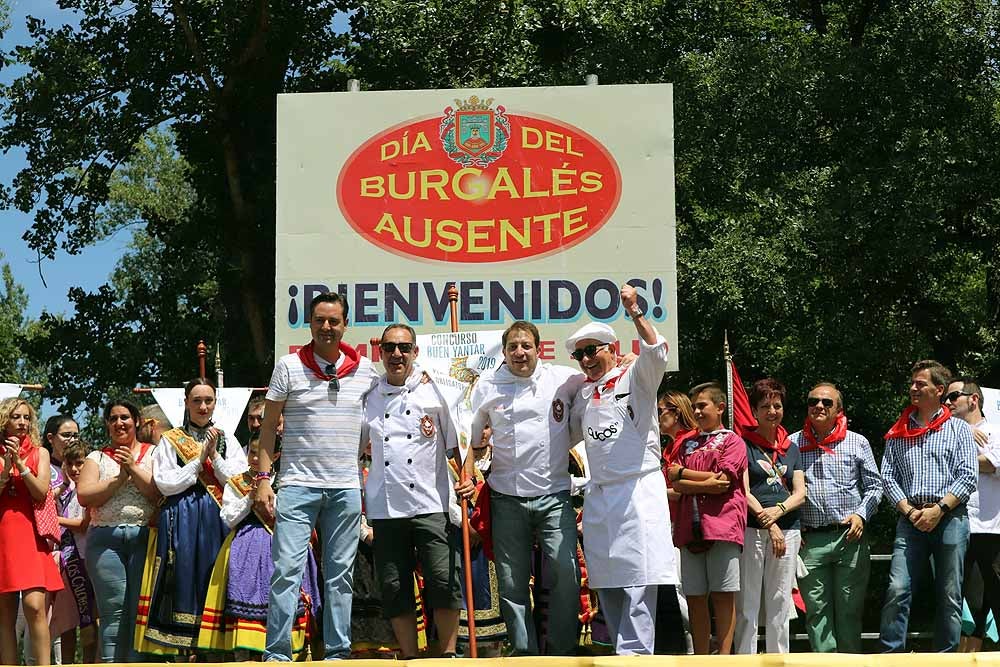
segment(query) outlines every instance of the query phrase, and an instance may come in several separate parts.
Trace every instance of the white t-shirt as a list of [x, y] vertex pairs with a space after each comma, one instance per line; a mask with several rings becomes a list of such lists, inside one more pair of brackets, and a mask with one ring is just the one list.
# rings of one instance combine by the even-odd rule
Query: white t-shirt
[[485, 425], [492, 425], [493, 456], [489, 481], [490, 487], [500, 493], [520, 497], [535, 497], [570, 490], [569, 449], [583, 438], [579, 432], [579, 422], [572, 422], [573, 399], [578, 395], [586, 376], [572, 368], [539, 362], [529, 378], [516, 377], [505, 363], [492, 372], [484, 373], [476, 383], [471, 398], [473, 417], [470, 442], [479, 443]]
[[992, 473], [980, 472], [978, 476], [978, 488], [971, 495], [967, 504], [971, 533], [989, 533], [1000, 534], [1000, 427], [985, 420], [972, 426], [990, 435], [986, 447], [978, 447], [978, 453], [986, 457], [998, 470]]
[[[336, 489], [360, 488], [358, 446], [363, 415], [363, 398], [379, 377], [369, 359], [361, 356], [357, 367], [339, 380], [339, 391], [333, 391], [329, 382], [320, 379], [302, 363], [297, 354], [289, 354], [280, 358], [274, 369], [266, 396], [267, 400], [284, 401], [283, 413], [285, 418], [281, 460], [281, 484]], [[316, 360], [321, 369], [330, 363], [317, 355]], [[337, 361], [338, 370], [346, 361], [343, 351]]]

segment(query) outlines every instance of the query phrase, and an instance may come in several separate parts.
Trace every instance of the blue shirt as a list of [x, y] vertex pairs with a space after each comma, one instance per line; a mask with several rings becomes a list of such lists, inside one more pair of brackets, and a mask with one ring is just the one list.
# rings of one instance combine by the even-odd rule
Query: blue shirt
[[[847, 430], [844, 440], [827, 446], [834, 454], [827, 453], [820, 449], [800, 452], [807, 490], [807, 497], [801, 508], [801, 521], [804, 526], [814, 528], [840, 523], [852, 514], [857, 514], [867, 522], [876, 511], [883, 492], [883, 482], [869, 442], [863, 435]], [[790, 440], [800, 448], [808, 444], [802, 430], [790, 435]]]
[[[977, 450], [971, 428], [965, 421], [951, 416], [939, 429], [913, 438], [892, 438], [887, 440], [882, 468], [886, 497], [895, 505], [906, 498], [914, 503], [936, 502], [950, 492], [964, 504], [977, 487], [978, 475]], [[913, 414], [910, 419], [913, 426], [921, 426]]]

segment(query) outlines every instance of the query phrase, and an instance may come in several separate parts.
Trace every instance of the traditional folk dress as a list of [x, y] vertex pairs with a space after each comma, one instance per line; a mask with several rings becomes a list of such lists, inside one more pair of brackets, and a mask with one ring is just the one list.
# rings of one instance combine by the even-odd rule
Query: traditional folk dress
[[[472, 596], [474, 608], [477, 649], [480, 654], [490, 653], [492, 647], [498, 655], [507, 637], [507, 631], [500, 608], [500, 599], [499, 586], [494, 562], [487, 555], [485, 546], [481, 543], [470, 549], [470, 559], [472, 575]], [[476, 489], [468, 505], [468, 512], [471, 517], [481, 492], [489, 493], [489, 489], [485, 484], [485, 474], [477, 467], [475, 474]], [[464, 607], [460, 613], [460, 620], [458, 640], [459, 644], [467, 646], [469, 642], [468, 612]], [[461, 527], [461, 510], [456, 498], [452, 497], [452, 522]], [[452, 479], [457, 482], [459, 478], [457, 463], [450, 457], [448, 463]], [[464, 592], [465, 580], [463, 576], [462, 583]]]
[[[225, 487], [221, 515], [226, 525], [234, 527], [223, 544], [214, 565], [204, 606], [197, 644], [200, 649], [226, 652], [244, 650], [262, 654], [265, 647], [268, 600], [274, 564], [271, 554], [272, 528], [252, 511], [251, 476], [249, 470], [237, 483], [232, 480]], [[292, 632], [292, 650], [294, 659], [304, 658], [315, 629], [315, 619], [320, 612], [321, 601], [316, 560], [311, 548], [308, 555]]]
[[[53, 592], [63, 589], [62, 580], [57, 565], [45, 540], [39, 536], [34, 519], [34, 502], [20, 472], [15, 468], [11, 473], [11, 477], [0, 491], [0, 594], [40, 588]], [[26, 436], [21, 443], [19, 454], [32, 474], [38, 475], [39, 451]]]
[[220, 434], [215, 459], [202, 463], [200, 456], [210, 430], [190, 425], [165, 432], [154, 454], [153, 480], [165, 498], [156, 535], [151, 534], [137, 625], [137, 648], [140, 652], [165, 653], [196, 648], [204, 605], [216, 559], [230, 530], [220, 515], [224, 489], [227, 485], [244, 485], [248, 463], [242, 448], [235, 440], [228, 448], [225, 437]]

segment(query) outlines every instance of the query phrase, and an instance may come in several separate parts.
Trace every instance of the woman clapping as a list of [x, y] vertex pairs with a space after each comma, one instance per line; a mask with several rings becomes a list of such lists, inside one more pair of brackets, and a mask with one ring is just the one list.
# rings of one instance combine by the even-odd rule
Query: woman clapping
[[164, 433], [154, 456], [153, 476], [157, 487], [166, 498], [161, 514], [156, 547], [156, 559], [162, 565], [155, 569], [145, 639], [171, 651], [191, 651], [197, 646], [198, 635], [211, 575], [216, 559], [229, 530], [220, 513], [224, 489], [231, 478], [240, 478], [248, 468], [247, 459], [239, 442], [229, 438], [212, 423], [216, 402], [215, 384], [204, 378], [196, 378], [185, 385], [185, 424]]
[[63, 585], [56, 563], [45, 540], [39, 536], [34, 517], [34, 504], [44, 501], [49, 491], [50, 468], [48, 451], [41, 447], [35, 410], [26, 400], [11, 397], [0, 403], [0, 525], [0, 664], [18, 664], [15, 629], [19, 594], [29, 627], [33, 654], [38, 665], [50, 665], [50, 637], [46, 615], [46, 592], [61, 590]]
[[85, 560], [95, 591], [100, 619], [100, 649], [102, 662], [134, 662], [133, 635], [148, 537], [148, 525], [155, 512], [159, 494], [152, 482], [152, 446], [137, 440], [135, 432], [140, 410], [128, 400], [111, 401], [105, 408], [103, 416], [111, 442], [107, 447], [89, 454], [81, 472], [77, 486], [78, 500], [82, 506], [91, 510], [91, 523], [87, 536]]

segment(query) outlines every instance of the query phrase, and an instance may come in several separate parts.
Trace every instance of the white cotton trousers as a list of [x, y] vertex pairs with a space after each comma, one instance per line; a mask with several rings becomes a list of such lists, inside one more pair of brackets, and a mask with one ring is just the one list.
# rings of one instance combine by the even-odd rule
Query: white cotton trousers
[[654, 655], [656, 613], [658, 585], [617, 588], [607, 588], [597, 589], [599, 600], [610, 635], [617, 655]]
[[783, 530], [786, 547], [785, 555], [779, 559], [774, 556], [769, 530], [749, 527], [745, 531], [745, 539], [740, 564], [740, 574], [741, 584], [736, 603], [737, 609], [734, 654], [756, 654], [759, 619], [764, 618], [767, 653], [788, 653], [790, 648], [789, 620], [793, 608], [792, 591], [796, 575], [797, 556], [801, 543], [800, 530]]

